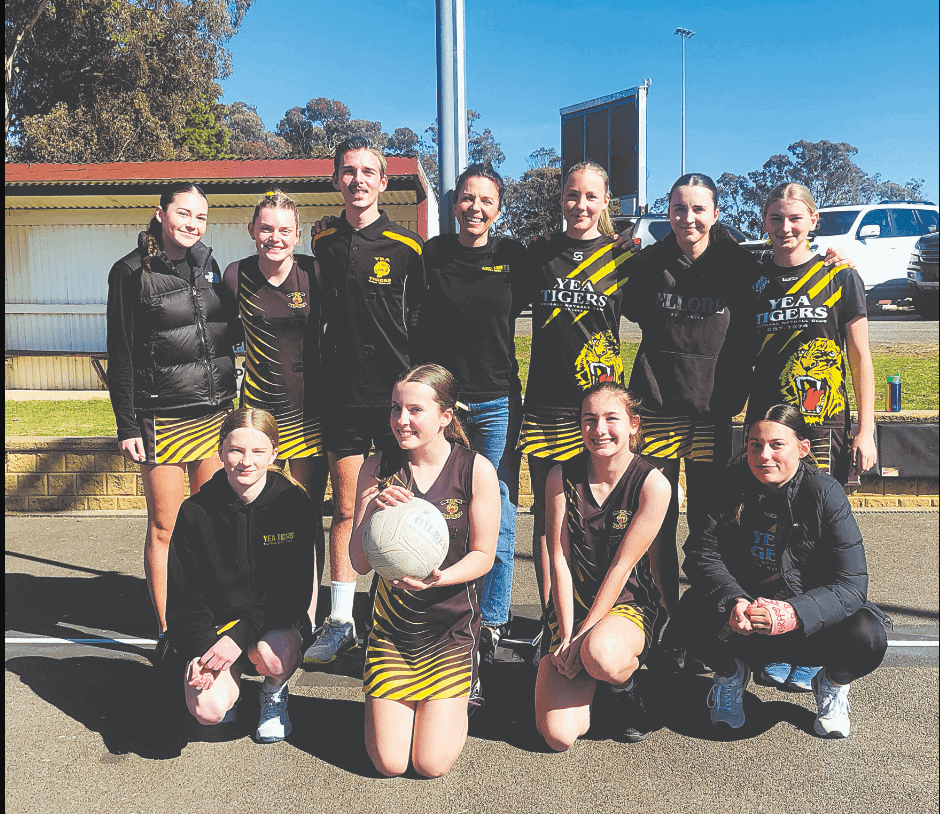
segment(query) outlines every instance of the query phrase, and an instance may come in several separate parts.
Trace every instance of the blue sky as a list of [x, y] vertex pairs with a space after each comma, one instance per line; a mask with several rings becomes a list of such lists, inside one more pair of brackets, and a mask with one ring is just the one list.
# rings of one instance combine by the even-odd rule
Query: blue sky
[[[528, 0], [466, 0], [467, 105], [482, 114], [477, 126], [490, 127], [508, 157], [500, 172], [518, 178], [526, 169], [526, 156], [541, 146], [560, 148], [560, 108], [653, 80], [648, 102], [649, 200], [664, 195], [680, 168], [680, 38], [672, 34], [678, 26], [697, 32], [686, 47], [687, 130], [686, 169], [717, 176], [726, 171], [745, 174], [799, 139], [845, 141], [859, 148], [855, 160], [865, 171], [902, 183], [913, 177], [926, 179], [928, 197], [936, 202], [940, 193], [938, 173], [938, 44], [940, 25], [936, 0], [891, 4], [883, 2], [677, 2], [667, 10], [652, 2], [532, 2]], [[387, 132], [406, 125], [420, 134], [436, 115], [434, 1], [256, 0], [232, 42], [233, 73], [223, 84], [225, 102], [243, 101], [256, 106], [267, 128], [273, 130], [286, 110], [320, 96], [338, 99], [350, 106], [353, 117], [380, 121]]]

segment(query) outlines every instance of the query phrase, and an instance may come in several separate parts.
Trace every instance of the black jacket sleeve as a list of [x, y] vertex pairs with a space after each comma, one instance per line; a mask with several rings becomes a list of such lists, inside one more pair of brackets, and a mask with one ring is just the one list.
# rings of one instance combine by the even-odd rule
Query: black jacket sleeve
[[134, 408], [134, 380], [133, 357], [134, 319], [135, 307], [140, 297], [138, 287], [134, 285], [130, 269], [120, 261], [112, 267], [109, 276], [109, 292], [106, 312], [108, 365], [107, 375], [109, 392], [117, 427], [117, 436], [119, 441], [142, 436], [137, 423]]

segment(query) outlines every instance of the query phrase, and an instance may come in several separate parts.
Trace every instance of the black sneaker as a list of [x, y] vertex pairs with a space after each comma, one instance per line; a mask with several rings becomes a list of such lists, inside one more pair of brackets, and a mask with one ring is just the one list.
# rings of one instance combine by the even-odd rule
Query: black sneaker
[[468, 716], [472, 716], [476, 710], [485, 705], [485, 700], [482, 693], [482, 688], [480, 679], [478, 678], [472, 687], [468, 699]]
[[493, 665], [495, 658], [496, 650], [502, 638], [504, 626], [492, 627], [486, 626], [482, 626], [480, 636], [480, 643], [479, 650], [480, 664], [482, 668], [487, 668]]
[[613, 702], [615, 709], [612, 721], [618, 732], [617, 740], [629, 743], [637, 743], [648, 737], [655, 728], [653, 717], [647, 709], [639, 689], [638, 682], [634, 679], [630, 689], [616, 691], [612, 691]]

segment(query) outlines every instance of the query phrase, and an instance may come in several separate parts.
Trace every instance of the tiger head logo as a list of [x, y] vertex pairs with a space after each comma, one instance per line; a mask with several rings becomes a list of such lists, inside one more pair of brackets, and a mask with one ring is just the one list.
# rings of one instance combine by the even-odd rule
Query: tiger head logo
[[386, 276], [390, 273], [390, 264], [386, 258], [375, 258], [376, 261], [373, 270], [374, 275], [379, 278], [382, 278]]
[[620, 355], [619, 343], [611, 330], [607, 330], [596, 334], [589, 339], [582, 349], [576, 360], [575, 365], [578, 383], [583, 389], [587, 389], [596, 384], [607, 381], [614, 381], [622, 384], [624, 377], [623, 361]]
[[782, 395], [787, 402], [798, 405], [807, 424], [816, 424], [843, 411], [846, 406], [842, 392], [843, 378], [841, 349], [833, 340], [819, 338], [803, 345], [790, 358], [779, 378]]

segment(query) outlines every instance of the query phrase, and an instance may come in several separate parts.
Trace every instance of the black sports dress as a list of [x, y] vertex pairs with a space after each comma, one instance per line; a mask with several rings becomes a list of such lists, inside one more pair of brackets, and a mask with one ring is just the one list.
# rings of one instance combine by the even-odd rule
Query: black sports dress
[[[364, 693], [370, 696], [398, 700], [418, 701], [467, 697], [477, 677], [477, 650], [479, 645], [480, 613], [475, 582], [443, 587], [433, 587], [415, 592], [392, 588], [381, 578], [378, 583], [373, 612], [373, 626], [368, 639], [364, 675]], [[403, 484], [419, 497], [429, 501], [442, 512], [450, 532], [450, 549], [440, 569], [450, 567], [468, 553], [470, 524], [469, 517], [474, 459], [478, 453], [453, 443], [448, 460], [434, 484], [424, 493], [415, 487], [408, 464], [388, 477], [380, 477], [380, 487], [394, 483]]]

